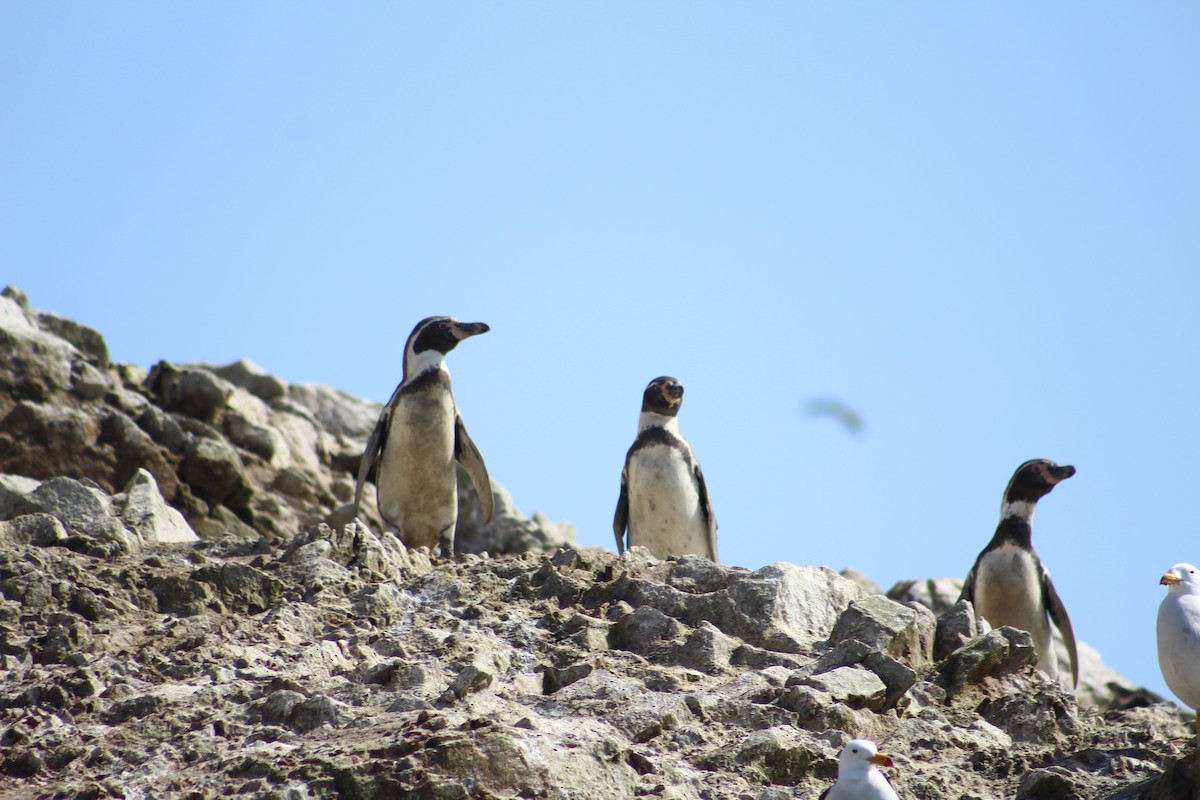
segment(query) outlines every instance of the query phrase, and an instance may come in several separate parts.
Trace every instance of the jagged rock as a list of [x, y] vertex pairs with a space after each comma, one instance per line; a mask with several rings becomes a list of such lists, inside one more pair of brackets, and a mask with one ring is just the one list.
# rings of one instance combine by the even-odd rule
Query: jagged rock
[[60, 520], [69, 534], [96, 542], [101, 549], [96, 552], [107, 554], [106, 546], [111, 545], [116, 548], [114, 552], [130, 553], [140, 549], [140, 539], [125, 527], [113, 511], [111, 497], [98, 489], [87, 486], [73, 479], [60, 477], [44, 481], [33, 491], [15, 501], [12, 508], [13, 517], [28, 514], [49, 514]]
[[286, 382], [265, 372], [261, 367], [246, 358], [223, 366], [206, 365], [203, 367], [236, 386], [241, 387], [268, 404], [288, 396], [289, 388]]
[[862, 590], [864, 596], [879, 595], [883, 595], [884, 593], [881, 587], [868, 577], [862, 573], [850, 567], [845, 567], [838, 573], [843, 577], [859, 586]]
[[717, 626], [757, 646], [787, 652], [802, 652], [829, 635], [837, 619], [849, 604], [862, 596], [862, 590], [827, 567], [799, 567], [785, 563], [777, 563], [762, 568], [741, 578], [732, 584], [728, 591], [732, 604], [731, 615]]
[[18, 475], [0, 474], [0, 519], [7, 519], [13, 505], [16, 500], [34, 490], [40, 484], [39, 480]]
[[365, 447], [366, 440], [374, 428], [381, 411], [381, 405], [357, 398], [329, 387], [303, 383], [293, 383], [288, 388], [288, 399], [309, 410], [333, 436], [351, 439], [361, 439], [363, 446], [358, 449], [360, 453]]
[[204, 369], [178, 368], [165, 361], [161, 361], [151, 369], [146, 379], [146, 387], [155, 397], [160, 407], [169, 412], [179, 413], [210, 424], [217, 423], [234, 391], [233, 385]]
[[107, 369], [109, 362], [109, 352], [104, 337], [98, 332], [75, 321], [39, 310], [35, 315], [36, 325], [44, 331], [71, 344], [88, 359], [87, 363], [101, 370]]
[[87, 362], [81, 360], [73, 364], [71, 380], [71, 388], [77, 394], [87, 400], [97, 400], [103, 397], [110, 389], [110, 382], [105, 374]]
[[1005, 675], [1028, 666], [1035, 665], [1037, 661], [1037, 653], [1029, 633], [1005, 625], [979, 637], [953, 653], [941, 666], [941, 675], [947, 688], [954, 692], [970, 684], [977, 684], [987, 677]]
[[828, 638], [831, 645], [849, 639], [861, 641], [916, 668], [925, 666], [933, 662], [933, 636], [936, 623], [934, 617], [924, 606], [916, 605], [912, 607], [899, 604], [880, 595], [872, 595], [852, 603], [840, 616]]
[[187, 453], [181, 467], [181, 476], [196, 493], [214, 503], [223, 503], [236, 495], [249, 493], [249, 485], [242, 461], [234, 448], [219, 439], [197, 439]]
[[900, 581], [887, 591], [887, 598], [901, 603], [916, 602], [928, 608], [935, 616], [940, 615], [948, 610], [957, 602], [962, 590], [963, 580], [954, 578], [942, 578], [940, 579], [914, 580]]
[[[45, 401], [53, 395], [70, 388], [72, 357], [77, 351], [65, 340], [41, 329], [34, 314], [27, 309], [23, 296], [11, 292], [0, 296], [0, 395], [19, 400]], [[7, 411], [8, 405], [0, 405], [0, 410]]]
[[0, 523], [0, 539], [43, 547], [64, 545], [69, 537], [67, 530], [56, 516], [45, 513], [33, 513], [20, 516]]
[[961, 600], [937, 617], [933, 654], [935, 660], [941, 661], [979, 635], [977, 621], [972, 604], [966, 600]]
[[852, 667], [839, 667], [831, 671], [811, 676], [805, 679], [806, 684], [828, 694], [835, 700], [846, 704], [853, 708], [869, 708], [876, 711], [882, 711], [886, 704], [887, 688], [883, 681], [869, 670]]
[[115, 485], [126, 486], [141, 469], [153, 475], [163, 497], [175, 499], [179, 493], [179, 482], [175, 467], [150, 435], [125, 413], [115, 412], [103, 417], [98, 443], [112, 447], [114, 462], [111, 475]]
[[72, 473], [87, 473], [106, 480], [110, 472], [108, 461], [94, 451], [101, 428], [97, 420], [82, 410], [69, 407], [21, 400], [14, 405], [0, 423], [0, 471], [37, 478], [50, 478]]
[[1014, 741], [1031, 742], [1050, 744], [1077, 734], [1079, 729], [1077, 706], [1072, 695], [1065, 692], [1049, 693], [1033, 696], [1029, 692], [1024, 691], [986, 700], [976, 710], [992, 724], [1008, 733]]
[[159, 491], [157, 482], [148, 471], [140, 468], [126, 488], [124, 501], [120, 514], [126, 525], [140, 536], [144, 543], [176, 543], [197, 541], [198, 537], [181, 513], [167, 504]]
[[193, 579], [213, 585], [219, 598], [234, 612], [257, 614], [267, 610], [284, 592], [284, 585], [279, 581], [254, 568], [234, 562], [227, 562], [223, 564], [202, 567], [194, 573]]

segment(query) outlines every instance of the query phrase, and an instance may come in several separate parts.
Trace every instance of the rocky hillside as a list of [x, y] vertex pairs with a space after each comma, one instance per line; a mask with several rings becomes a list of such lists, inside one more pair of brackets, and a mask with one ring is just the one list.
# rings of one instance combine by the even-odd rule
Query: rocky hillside
[[1191, 718], [1106, 670], [1090, 650], [1078, 699], [1037, 672], [1030, 636], [1014, 629], [978, 630], [969, 606], [955, 606], [952, 581], [907, 581], [887, 594], [825, 568], [776, 564], [751, 572], [690, 557], [662, 562], [637, 549], [625, 555], [574, 546], [571, 527], [523, 517], [498, 486], [498, 519], [484, 526], [465, 480], [458, 537], [465, 553], [449, 561], [406, 549], [374, 519], [334, 529], [323, 523], [353, 496], [353, 473], [379, 407], [324, 387], [288, 384], [245, 362], [222, 367], [160, 363], [149, 370], [111, 363], [102, 335], [72, 321], [32, 310], [19, 291], [9, 288], [0, 302], [0, 798], [256, 798], [814, 798], [834, 779], [839, 748], [852, 737], [872, 737], [897, 761], [891, 777], [903, 799], [1200, 798]]

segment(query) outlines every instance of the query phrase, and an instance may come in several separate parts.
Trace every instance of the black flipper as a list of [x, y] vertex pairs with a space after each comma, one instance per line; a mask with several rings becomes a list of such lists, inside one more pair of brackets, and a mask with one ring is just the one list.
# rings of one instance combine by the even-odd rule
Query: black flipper
[[357, 478], [353, 509], [353, 518], [357, 519], [359, 515], [363, 488], [368, 476], [383, 450], [386, 443], [392, 410], [396, 392], [382, 411], [376, 425], [369, 438], [361, 460]]
[[719, 563], [716, 534], [718, 525], [714, 514], [703, 474], [699, 464], [695, 462], [694, 475], [697, 485], [699, 500], [707, 525], [707, 542], [711, 555], [711, 560], [715, 563]]
[[454, 449], [456, 461], [465, 469], [473, 484], [483, 510], [485, 521], [490, 521], [494, 513], [494, 499], [486, 466], [480, 452], [467, 433], [461, 415], [456, 413], [455, 426], [455, 444]]
[[1061, 633], [1068, 652], [1073, 680], [1072, 687], [1077, 687], [1079, 669], [1076, 643], [1071, 622], [1068, 614], [1054, 587], [1049, 574], [1039, 560], [1038, 564], [1044, 605], [1049, 613], [1051, 619]]
[[613, 522], [613, 528], [619, 556], [625, 549], [625, 535], [629, 518], [629, 504], [627, 480], [628, 458], [626, 459], [626, 467], [622, 470], [620, 490]]

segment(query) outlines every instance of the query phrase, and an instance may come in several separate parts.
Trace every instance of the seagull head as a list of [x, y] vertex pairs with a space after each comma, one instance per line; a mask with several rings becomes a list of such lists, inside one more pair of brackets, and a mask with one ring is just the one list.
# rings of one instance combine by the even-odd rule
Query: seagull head
[[1195, 566], [1188, 563], [1179, 563], [1170, 568], [1160, 579], [1160, 585], [1168, 586], [1169, 592], [1173, 594], [1195, 594], [1200, 593], [1200, 574]]
[[881, 766], [893, 767], [894, 763], [890, 757], [878, 751], [874, 742], [868, 739], [857, 739], [849, 742], [843, 749], [839, 757], [839, 778], [847, 778], [866, 774], [876, 767]]

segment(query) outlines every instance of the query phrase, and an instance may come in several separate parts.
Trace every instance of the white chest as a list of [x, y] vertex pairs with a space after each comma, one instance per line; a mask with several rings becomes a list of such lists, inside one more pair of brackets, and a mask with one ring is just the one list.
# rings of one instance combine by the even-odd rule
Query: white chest
[[643, 448], [631, 457], [628, 467], [629, 515], [630, 544], [644, 546], [660, 558], [671, 555], [698, 554], [712, 558], [708, 545], [708, 527], [701, 504], [697, 482], [687, 457], [677, 448], [666, 445], [652, 445]]
[[981, 563], [976, 578], [975, 597], [976, 611], [984, 616], [994, 627], [1005, 625], [1021, 628], [1035, 634], [1047, 624], [1041, 598], [1041, 581], [1037, 565], [1029, 552], [1010, 543], [985, 555]]
[[378, 478], [379, 505], [384, 517], [393, 523], [411, 529], [416, 525], [442, 528], [456, 519], [457, 485], [454, 461], [454, 427], [456, 411], [452, 396], [447, 392], [435, 391], [402, 396], [393, 411], [387, 439], [381, 455]]

